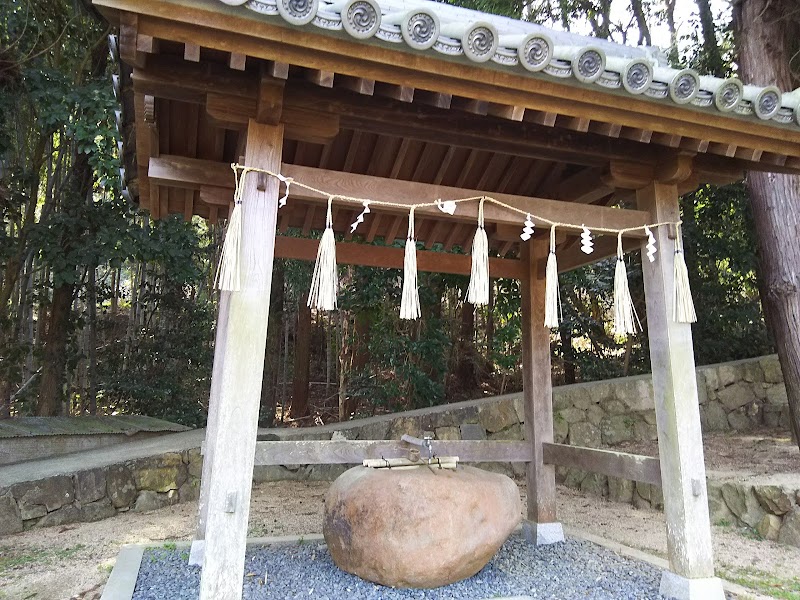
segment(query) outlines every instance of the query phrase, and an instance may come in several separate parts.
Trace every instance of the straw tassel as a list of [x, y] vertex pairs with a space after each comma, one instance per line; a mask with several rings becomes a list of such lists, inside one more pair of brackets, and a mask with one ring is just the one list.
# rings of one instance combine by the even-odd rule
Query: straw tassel
[[630, 293], [622, 243], [622, 235], [621, 232], [618, 236], [617, 259], [614, 284], [614, 316], [613, 331], [615, 335], [625, 336], [637, 333], [637, 327], [638, 317], [635, 310]]
[[328, 311], [337, 309], [337, 302], [338, 280], [336, 258], [335, 238], [332, 226], [332, 206], [333, 196], [329, 196], [326, 221], [326, 228], [320, 241], [307, 304], [311, 308]]
[[546, 285], [545, 308], [545, 326], [549, 328], [555, 328], [559, 326], [560, 318], [560, 293], [558, 279], [558, 267], [557, 265], [555, 235], [556, 225], [552, 225], [550, 236], [550, 251], [546, 266]]
[[243, 184], [247, 169], [245, 169], [240, 173], [235, 164], [231, 166], [234, 171], [236, 183], [234, 195], [234, 206], [229, 217], [219, 264], [215, 278], [215, 286], [222, 291], [241, 291], [241, 265], [240, 261], [242, 233], [242, 204]]
[[488, 240], [484, 225], [484, 199], [481, 199], [478, 212], [478, 227], [475, 234], [472, 247], [471, 277], [468, 289], [467, 301], [474, 305], [487, 305], [489, 302], [489, 275], [488, 252]]
[[400, 318], [407, 320], [417, 320], [420, 316], [420, 307], [417, 278], [417, 267], [416, 246], [414, 222], [414, 208], [412, 207], [409, 213], [408, 233], [405, 246], [404, 269], [403, 285], [400, 312]]
[[692, 297], [689, 280], [687, 267], [685, 261], [683, 249], [682, 235], [680, 225], [678, 225], [675, 243], [674, 270], [674, 287], [673, 320], [680, 323], [693, 323], [697, 322], [697, 317]]

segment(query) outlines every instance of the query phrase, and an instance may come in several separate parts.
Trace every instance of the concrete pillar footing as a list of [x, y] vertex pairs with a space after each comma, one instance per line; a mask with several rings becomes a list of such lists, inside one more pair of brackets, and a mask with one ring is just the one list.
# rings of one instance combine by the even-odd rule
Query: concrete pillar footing
[[191, 544], [191, 548], [188, 561], [188, 565], [193, 566], [202, 566], [204, 557], [205, 545], [205, 541], [202, 539], [194, 539]]
[[564, 541], [565, 538], [562, 524], [558, 522], [546, 523], [535, 523], [525, 520], [522, 527], [526, 540], [530, 543], [537, 546], [553, 544]]
[[672, 600], [725, 600], [725, 594], [723, 589], [722, 580], [716, 577], [691, 579], [681, 576], [670, 571], [664, 571], [661, 578], [660, 591], [661, 595]]

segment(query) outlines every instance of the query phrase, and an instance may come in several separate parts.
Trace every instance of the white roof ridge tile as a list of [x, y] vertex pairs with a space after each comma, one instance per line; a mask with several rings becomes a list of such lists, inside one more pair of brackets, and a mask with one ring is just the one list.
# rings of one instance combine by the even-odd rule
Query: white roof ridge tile
[[783, 94], [774, 86], [745, 86], [736, 78], [721, 78], [700, 74], [692, 69], [670, 67], [662, 50], [657, 47], [632, 47], [597, 38], [556, 30], [534, 23], [427, 0], [218, 0], [227, 5], [242, 6], [266, 16], [280, 16], [284, 21], [297, 26], [312, 26], [331, 31], [344, 31], [355, 39], [365, 41], [373, 36], [385, 42], [403, 44], [417, 51], [433, 51], [450, 56], [463, 56], [465, 60], [478, 64], [490, 61], [507, 68], [523, 67], [530, 72], [541, 71], [557, 78], [576, 80], [586, 86], [596, 86], [654, 99], [667, 99], [678, 105], [691, 105], [702, 108], [713, 107], [719, 112], [748, 116], [764, 121], [800, 126], [800, 89]]

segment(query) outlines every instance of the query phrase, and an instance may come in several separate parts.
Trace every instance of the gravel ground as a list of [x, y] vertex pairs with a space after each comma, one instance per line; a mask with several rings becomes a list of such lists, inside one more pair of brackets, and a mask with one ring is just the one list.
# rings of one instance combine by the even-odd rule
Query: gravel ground
[[[539, 599], [576, 600], [649, 600], [659, 598], [660, 571], [649, 565], [621, 557], [607, 549], [585, 541], [569, 540], [564, 543], [536, 548], [526, 543], [519, 533], [510, 538], [491, 562], [474, 577], [445, 587], [429, 590], [388, 588], [364, 581], [335, 567], [324, 544], [312, 543], [253, 548], [246, 557], [245, 600], [287, 600], [297, 598], [310, 598], [320, 600], [392, 600], [396, 599], [433, 600], [472, 600], [524, 594]], [[199, 590], [200, 568], [186, 566], [186, 551], [155, 549], [145, 552], [133, 600], [196, 600]]]

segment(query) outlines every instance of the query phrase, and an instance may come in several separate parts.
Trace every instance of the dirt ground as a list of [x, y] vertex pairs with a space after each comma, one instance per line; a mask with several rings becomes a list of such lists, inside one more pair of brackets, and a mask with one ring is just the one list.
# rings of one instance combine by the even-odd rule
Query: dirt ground
[[[748, 474], [754, 476], [763, 476], [793, 474], [800, 477], [800, 453], [796, 444], [791, 438], [789, 432], [783, 434], [770, 430], [745, 434], [715, 433], [704, 434], [704, 447], [706, 467], [707, 471], [726, 473]], [[618, 445], [615, 450], [650, 456], [658, 456], [657, 442], [631, 442]]]
[[[33, 530], [0, 539], [0, 597], [4, 600], [98, 600], [122, 544], [191, 539], [197, 507], [196, 502], [171, 507], [148, 513], [126, 513], [104, 521]], [[731, 527], [714, 527], [714, 548], [719, 574], [763, 591], [774, 590], [777, 598], [800, 599], [800, 550], [757, 539], [752, 533]], [[583, 496], [579, 492], [559, 488], [559, 516], [566, 525], [665, 557], [666, 549], [663, 514]], [[251, 511], [251, 536], [319, 533], [321, 529], [321, 510], [327, 483], [281, 482], [258, 485], [254, 490]]]

